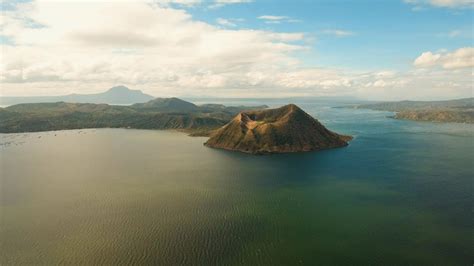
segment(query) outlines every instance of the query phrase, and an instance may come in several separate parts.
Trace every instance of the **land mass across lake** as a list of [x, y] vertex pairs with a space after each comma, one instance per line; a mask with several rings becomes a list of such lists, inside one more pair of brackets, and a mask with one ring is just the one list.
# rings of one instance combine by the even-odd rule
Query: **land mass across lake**
[[115, 86], [104, 92], [89, 94], [72, 94], [56, 96], [41, 96], [19, 97], [0, 97], [0, 105], [5, 106], [26, 103], [43, 103], [66, 102], [76, 103], [117, 104], [130, 104], [148, 102], [156, 97], [146, 94], [139, 90], [133, 90], [123, 86]]
[[144, 103], [137, 103], [129, 106], [87, 103], [69, 103], [65, 102], [45, 103], [31, 103], [19, 104], [0, 109], [0, 133], [11, 133], [48, 131], [69, 129], [102, 128], [166, 129], [171, 129], [183, 131], [195, 136], [210, 136], [206, 146], [255, 154], [261, 154], [310, 151], [346, 146], [351, 137], [340, 135], [330, 131], [315, 119], [293, 104], [288, 105], [275, 109], [268, 109], [267, 105], [253, 106], [227, 106], [219, 104], [208, 104], [198, 105], [176, 98], [157, 98]]
[[122, 106], [102, 104], [57, 102], [53, 103], [36, 103], [15, 105], [0, 109], [0, 133], [34, 132], [70, 129], [97, 128], [124, 128], [147, 129], [173, 129], [182, 130], [192, 134], [207, 135], [209, 131], [224, 125], [234, 116], [241, 111], [246, 110], [267, 108], [267, 106], [237, 106], [229, 107], [222, 105], [198, 105], [176, 98], [157, 98], [143, 104], [139, 103], [129, 106]]
[[368, 104], [352, 105], [348, 107], [363, 109], [367, 109], [396, 112], [393, 118], [420, 121], [443, 122], [474, 123], [474, 98], [464, 98], [462, 99], [439, 101], [409, 101], [387, 102]]

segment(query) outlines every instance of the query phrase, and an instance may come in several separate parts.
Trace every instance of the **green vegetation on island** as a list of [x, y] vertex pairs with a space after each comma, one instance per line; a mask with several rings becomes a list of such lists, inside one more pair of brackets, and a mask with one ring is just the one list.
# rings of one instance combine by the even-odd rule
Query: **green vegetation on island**
[[65, 102], [45, 103], [31, 103], [19, 104], [0, 109], [0, 133], [12, 133], [94, 128], [172, 129], [182, 131], [194, 136], [211, 136], [206, 145], [211, 147], [257, 154], [311, 151], [346, 146], [351, 137], [343, 136], [328, 130], [319, 122], [294, 104], [287, 105], [276, 109], [265, 109], [269, 106], [235, 106], [229, 107], [218, 104], [210, 104], [198, 105], [176, 98], [157, 98], [150, 101], [127, 106], [87, 103], [69, 103]]
[[220, 105], [206, 105], [200, 106], [175, 98], [157, 98], [150, 101], [129, 106], [122, 106], [102, 104], [57, 102], [53, 103], [41, 103], [19, 104], [0, 109], [0, 133], [7, 133], [45, 131], [90, 128], [124, 128], [147, 129], [174, 129], [186, 131], [194, 135], [207, 135], [209, 131], [224, 125], [240, 111], [245, 110], [267, 108], [267, 106], [243, 107], [227, 107]]
[[355, 108], [376, 110], [396, 112], [393, 118], [421, 121], [443, 122], [474, 123], [474, 98], [465, 98], [461, 99], [442, 101], [410, 101], [386, 102], [371, 104], [364, 104], [355, 106]]

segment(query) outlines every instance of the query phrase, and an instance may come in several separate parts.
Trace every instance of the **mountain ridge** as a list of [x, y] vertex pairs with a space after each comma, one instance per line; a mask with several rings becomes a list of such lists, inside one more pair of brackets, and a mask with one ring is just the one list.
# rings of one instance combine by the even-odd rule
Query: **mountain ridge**
[[169, 98], [156, 98], [147, 102], [143, 103], [136, 103], [131, 106], [133, 108], [140, 108], [153, 109], [160, 110], [168, 112], [186, 112], [198, 110], [199, 108], [198, 106], [190, 102], [185, 101], [176, 97]]
[[[87, 103], [68, 103], [64, 102], [42, 103], [29, 103], [19, 104], [0, 109], [0, 133], [31, 132], [70, 129], [93, 128], [126, 128], [149, 129], [175, 129], [184, 130], [194, 135], [205, 136], [211, 131], [225, 124], [237, 113], [246, 109], [262, 108], [262, 106], [233, 107], [219, 106], [214, 107], [210, 106], [201, 107], [177, 98], [158, 98], [144, 105], [139, 104], [130, 106]], [[180, 108], [182, 106], [194, 108]], [[165, 105], [161, 103], [170, 103]]]
[[27, 103], [40, 103], [63, 102], [84, 103], [107, 104], [130, 104], [146, 102], [155, 98], [153, 96], [146, 94], [139, 90], [134, 90], [122, 85], [115, 86], [103, 92], [90, 94], [71, 94], [55, 96], [42, 96], [20, 97], [0, 97], [0, 105], [11, 105]]

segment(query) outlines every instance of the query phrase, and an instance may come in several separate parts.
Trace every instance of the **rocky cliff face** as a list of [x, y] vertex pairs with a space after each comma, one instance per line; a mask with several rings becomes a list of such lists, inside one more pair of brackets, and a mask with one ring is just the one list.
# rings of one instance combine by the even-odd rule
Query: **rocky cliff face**
[[328, 130], [320, 123], [297, 106], [292, 104], [275, 109], [269, 109], [257, 111], [253, 111], [241, 112], [227, 124], [213, 133], [205, 145], [210, 147], [256, 154], [299, 152], [311, 151], [346, 146], [351, 137], [340, 135]]

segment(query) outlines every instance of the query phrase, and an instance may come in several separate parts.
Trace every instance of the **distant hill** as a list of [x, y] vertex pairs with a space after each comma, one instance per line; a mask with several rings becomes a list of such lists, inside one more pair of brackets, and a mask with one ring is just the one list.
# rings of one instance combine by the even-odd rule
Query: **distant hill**
[[474, 98], [463, 98], [461, 99], [450, 100], [438, 101], [406, 101], [388, 102], [384, 102], [371, 104], [367, 104], [359, 105], [358, 108], [364, 108], [376, 110], [394, 111], [394, 112], [410, 110], [417, 110], [440, 109], [445, 109], [452, 108], [461, 109], [470, 108], [474, 108]]
[[394, 117], [394, 118], [398, 119], [402, 119], [420, 121], [443, 122], [469, 123], [471, 124], [474, 123], [474, 110], [438, 110], [432, 109], [434, 110], [410, 110], [397, 112]]
[[145, 94], [139, 90], [132, 90], [124, 86], [116, 86], [102, 93], [90, 94], [72, 94], [60, 96], [47, 96], [25, 97], [0, 97], [0, 105], [6, 106], [7, 105], [11, 105], [23, 103], [35, 103], [58, 102], [83, 103], [96, 103], [98, 104], [102, 103], [111, 104], [125, 104], [142, 103], [154, 99], [153, 96]]
[[0, 133], [26, 132], [89, 128], [127, 128], [150, 129], [177, 129], [184, 130], [195, 135], [206, 135], [211, 131], [225, 124], [240, 111], [263, 107], [243, 107], [209, 106], [201, 107], [177, 98], [159, 98], [143, 104], [135, 104], [130, 106], [86, 103], [68, 103], [64, 102], [19, 104], [0, 109]]
[[346, 146], [351, 137], [343, 136], [328, 130], [320, 123], [297, 106], [292, 104], [275, 109], [271, 109], [241, 112], [227, 124], [221, 128], [213, 132], [210, 138], [205, 145], [210, 147], [256, 154], [279, 153], [311, 151], [339, 147]]
[[377, 110], [396, 112], [394, 118], [399, 119], [404, 119], [420, 121], [445, 122], [474, 123], [474, 98], [465, 98], [461, 99], [441, 101], [410, 101], [388, 102], [358, 105], [354, 108], [359, 108]]
[[172, 98], [157, 98], [144, 103], [137, 103], [131, 106], [134, 108], [149, 109], [153, 109], [157, 111], [172, 112], [186, 112], [195, 111], [199, 109], [199, 107], [192, 103], [174, 97]]

